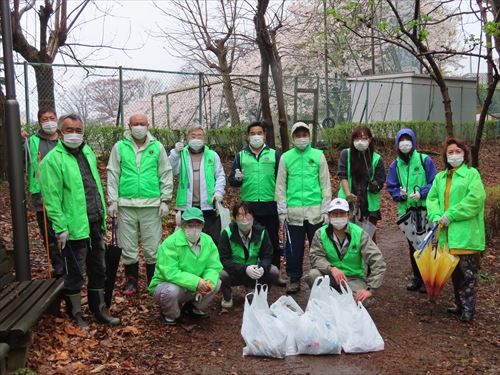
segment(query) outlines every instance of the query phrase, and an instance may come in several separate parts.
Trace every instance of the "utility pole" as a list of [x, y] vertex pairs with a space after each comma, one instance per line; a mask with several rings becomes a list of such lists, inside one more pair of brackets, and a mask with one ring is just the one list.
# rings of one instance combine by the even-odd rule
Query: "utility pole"
[[328, 59], [328, 41], [327, 18], [327, 9], [326, 4], [327, 0], [323, 0], [324, 32], [324, 51], [325, 59], [324, 63], [325, 67], [325, 85], [326, 107], [326, 119], [329, 119], [330, 116], [329, 111], [330, 113], [329, 82]]

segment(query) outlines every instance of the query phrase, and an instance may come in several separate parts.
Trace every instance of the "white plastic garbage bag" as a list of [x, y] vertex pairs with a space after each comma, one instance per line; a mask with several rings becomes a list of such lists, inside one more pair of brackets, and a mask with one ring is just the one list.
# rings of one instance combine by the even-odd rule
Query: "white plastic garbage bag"
[[225, 229], [230, 223], [231, 221], [230, 213], [229, 209], [223, 206], [221, 202], [217, 201], [216, 202], [216, 209], [219, 215], [221, 226], [221, 230]]
[[344, 339], [342, 343], [342, 349], [347, 353], [364, 353], [384, 350], [384, 341], [376, 327], [371, 317], [365, 307], [360, 303], [358, 303], [354, 312], [349, 318], [344, 316], [345, 319], [349, 319], [347, 332], [349, 333]]
[[[272, 314], [267, 301], [267, 295], [268, 289], [267, 285], [263, 285], [257, 284], [254, 292], [247, 295], [245, 301], [241, 333], [246, 345], [243, 349], [243, 356], [262, 356], [280, 358], [284, 358], [286, 354], [286, 340], [287, 338], [286, 329], [277, 317]], [[253, 295], [252, 302], [249, 301], [249, 295]]]
[[341, 345], [338, 339], [335, 326], [327, 322], [322, 315], [315, 312], [313, 308], [307, 311], [299, 317], [298, 327], [295, 333], [295, 341], [297, 346], [298, 354], [310, 354], [314, 355], [329, 354], [341, 354]]
[[289, 296], [281, 296], [278, 300], [273, 303], [270, 308], [271, 312], [275, 315], [286, 328], [287, 337], [286, 342], [286, 355], [296, 355], [298, 352], [295, 340], [295, 336], [299, 323], [300, 316], [304, 314], [304, 312], [301, 307], [297, 304], [293, 298]]

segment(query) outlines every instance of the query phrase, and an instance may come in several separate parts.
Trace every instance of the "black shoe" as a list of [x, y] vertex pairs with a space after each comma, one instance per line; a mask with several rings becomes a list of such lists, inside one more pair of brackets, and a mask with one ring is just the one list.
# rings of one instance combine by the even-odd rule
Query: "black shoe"
[[455, 306], [447, 308], [447, 312], [454, 315], [461, 315], [462, 311], [462, 310], [459, 306], [455, 305]]
[[178, 323], [177, 319], [171, 319], [167, 317], [162, 313], [160, 313], [159, 319], [162, 324], [167, 325], [175, 325]]
[[464, 310], [463, 312], [462, 310], [460, 317], [459, 315], [459, 320], [463, 322], [471, 322], [473, 319], [473, 313], [470, 311]]
[[426, 294], [427, 292], [425, 284], [422, 283], [422, 284], [419, 289], [419, 292], [423, 294]]
[[290, 281], [290, 282], [286, 289], [286, 293], [289, 294], [294, 294], [299, 292], [300, 290], [300, 280], [296, 281]]
[[198, 319], [204, 319], [209, 317], [209, 314], [197, 308], [191, 303], [186, 303], [186, 304], [182, 310], [193, 318]]
[[417, 279], [413, 279], [411, 282], [406, 285], [407, 292], [408, 291], [416, 291], [420, 289], [423, 284], [421, 280]]

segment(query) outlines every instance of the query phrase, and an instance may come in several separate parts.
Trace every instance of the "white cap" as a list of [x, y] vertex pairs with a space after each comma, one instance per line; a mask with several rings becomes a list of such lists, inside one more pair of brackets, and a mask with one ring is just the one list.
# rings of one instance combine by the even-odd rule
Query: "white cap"
[[341, 198], [334, 198], [330, 203], [328, 207], [328, 212], [334, 211], [335, 210], [339, 210], [347, 212], [349, 212], [349, 205], [347, 201], [345, 199]]
[[292, 127], [291, 132], [292, 136], [297, 129], [301, 129], [301, 128], [306, 130], [310, 132], [310, 128], [306, 123], [302, 122], [296, 122]]

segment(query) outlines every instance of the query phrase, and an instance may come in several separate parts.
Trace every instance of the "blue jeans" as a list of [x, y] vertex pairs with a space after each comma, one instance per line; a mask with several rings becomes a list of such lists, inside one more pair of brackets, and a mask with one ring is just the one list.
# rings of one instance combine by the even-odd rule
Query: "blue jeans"
[[323, 224], [322, 223], [314, 224], [310, 224], [307, 220], [303, 222], [303, 226], [288, 225], [290, 237], [290, 242], [288, 239], [285, 247], [286, 269], [287, 274], [291, 282], [296, 282], [301, 279], [303, 272], [304, 246], [306, 234], [310, 245], [315, 233]]

